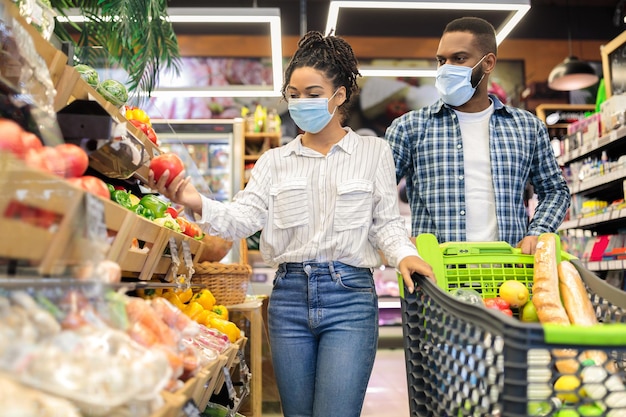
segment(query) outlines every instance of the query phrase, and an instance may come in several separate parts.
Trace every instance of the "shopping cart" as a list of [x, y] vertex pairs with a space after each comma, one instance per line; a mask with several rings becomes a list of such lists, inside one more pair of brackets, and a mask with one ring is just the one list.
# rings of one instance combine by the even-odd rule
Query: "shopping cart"
[[[559, 250], [557, 258], [570, 260], [578, 269], [591, 297], [602, 325], [590, 327], [542, 325], [537, 323], [526, 323], [497, 311], [456, 299], [448, 292], [461, 288], [477, 290], [484, 298], [497, 296], [499, 283], [514, 279], [532, 287], [534, 258], [503, 242], [474, 243], [462, 242], [439, 244], [433, 234], [419, 235], [416, 241], [421, 256], [432, 266], [437, 278], [437, 285], [421, 276], [415, 276], [416, 292], [409, 294], [400, 276], [402, 316], [410, 410], [411, 416], [427, 417], [492, 416], [502, 417], [579, 415], [626, 416], [626, 389], [623, 384], [626, 353], [626, 293], [611, 286], [585, 269], [579, 261]], [[581, 384], [570, 392], [556, 391], [553, 385], [561, 375], [556, 369], [557, 352], [568, 352], [582, 361], [582, 354], [590, 349], [604, 351], [608, 361], [598, 366], [582, 367], [568, 378]], [[591, 379], [585, 367], [604, 374]], [[612, 377], [603, 365], [612, 370]]]

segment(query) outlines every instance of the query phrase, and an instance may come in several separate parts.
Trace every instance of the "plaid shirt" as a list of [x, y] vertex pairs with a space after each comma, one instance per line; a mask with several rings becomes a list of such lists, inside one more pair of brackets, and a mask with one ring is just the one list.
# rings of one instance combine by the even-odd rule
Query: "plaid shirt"
[[[554, 156], [546, 126], [536, 117], [527, 111], [503, 105], [495, 96], [489, 95], [494, 104], [494, 112], [489, 122], [491, 167], [496, 200], [496, 212], [500, 240], [516, 245], [525, 235], [538, 235], [545, 232], [555, 232], [563, 220], [570, 201], [569, 190]], [[397, 181], [406, 176], [407, 191], [412, 215], [412, 234], [434, 233], [440, 242], [466, 240], [463, 146], [458, 120], [454, 111], [440, 100], [431, 106], [407, 113], [396, 119], [386, 131], [386, 137], [394, 153]], [[524, 191], [529, 180], [540, 200], [530, 223], [524, 204]]]

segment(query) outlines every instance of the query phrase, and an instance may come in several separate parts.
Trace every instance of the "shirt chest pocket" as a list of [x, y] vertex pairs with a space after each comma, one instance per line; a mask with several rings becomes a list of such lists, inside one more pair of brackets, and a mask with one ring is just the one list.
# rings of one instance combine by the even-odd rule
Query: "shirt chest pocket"
[[358, 179], [347, 181], [338, 185], [337, 190], [337, 195], [334, 224], [335, 230], [342, 231], [363, 227], [367, 227], [371, 224], [372, 218], [373, 184], [371, 181]]
[[308, 224], [309, 220], [307, 188], [307, 179], [303, 177], [299, 178], [294, 178], [282, 181], [278, 184], [270, 186], [270, 195], [272, 200], [273, 208], [272, 212], [273, 224], [280, 229], [285, 229]]

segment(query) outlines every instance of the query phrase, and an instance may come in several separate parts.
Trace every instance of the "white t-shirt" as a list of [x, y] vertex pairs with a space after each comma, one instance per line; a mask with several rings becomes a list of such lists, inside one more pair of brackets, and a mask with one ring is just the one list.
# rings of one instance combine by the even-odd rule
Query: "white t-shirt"
[[495, 241], [499, 239], [496, 215], [495, 196], [491, 171], [489, 137], [489, 121], [494, 109], [493, 102], [489, 107], [483, 111], [476, 113], [465, 113], [454, 110], [459, 120], [463, 145], [466, 216], [466, 235], [467, 241]]

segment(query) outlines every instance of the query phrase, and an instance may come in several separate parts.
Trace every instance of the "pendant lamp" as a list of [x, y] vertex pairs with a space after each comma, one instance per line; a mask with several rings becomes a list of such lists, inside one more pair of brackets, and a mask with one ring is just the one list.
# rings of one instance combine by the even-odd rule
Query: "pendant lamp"
[[598, 82], [599, 78], [592, 66], [588, 63], [580, 60], [572, 54], [572, 46], [571, 33], [569, 19], [569, 3], [567, 3], [568, 11], [568, 38], [569, 56], [562, 62], [553, 68], [548, 77], [548, 87], [554, 90], [563, 91], [569, 91], [582, 89], [593, 85]]

